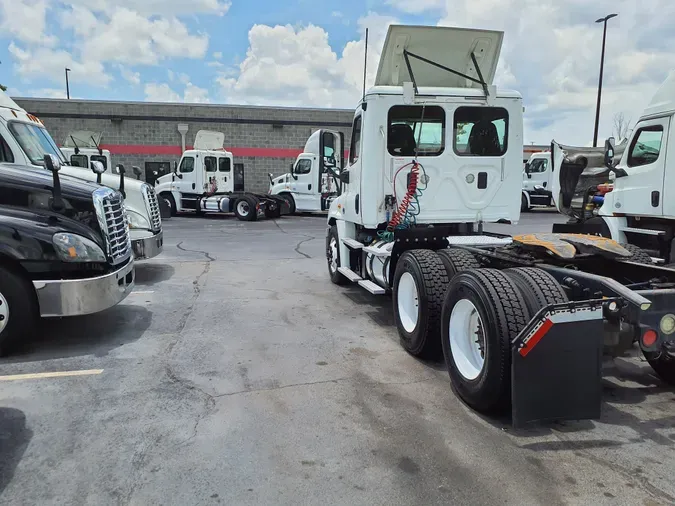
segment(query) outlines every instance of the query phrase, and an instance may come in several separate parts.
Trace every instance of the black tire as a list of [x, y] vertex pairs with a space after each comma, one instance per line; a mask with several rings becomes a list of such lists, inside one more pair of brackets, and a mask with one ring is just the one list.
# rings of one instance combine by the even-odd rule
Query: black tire
[[636, 263], [642, 264], [653, 265], [654, 263], [651, 257], [647, 252], [635, 245], [626, 243], [620, 243], [622, 247], [623, 247], [633, 254], [631, 258], [625, 258], [625, 260]]
[[286, 193], [282, 193], [278, 195], [289, 203], [289, 214], [293, 215], [296, 211], [296, 206], [294, 198], [291, 194]]
[[[332, 225], [329, 229], [326, 239], [326, 255], [330, 279], [334, 284], [341, 285], [348, 284], [349, 280], [337, 270], [341, 266], [339, 249], [340, 242], [336, 225]], [[333, 259], [336, 262], [333, 264]]]
[[164, 198], [168, 205], [170, 209], [170, 215], [174, 218], [177, 214], [177, 210], [175, 200], [172, 194], [167, 192], [160, 194], [160, 197]]
[[[399, 258], [394, 276], [392, 294], [394, 315], [402, 346], [406, 351], [415, 356], [434, 359], [439, 357], [441, 351], [439, 335], [441, 315], [444, 297], [448, 284], [448, 278], [445, 266], [439, 257], [433, 250], [409, 250]], [[411, 276], [417, 293], [416, 306], [416, 321], [403, 322], [399, 309], [400, 286], [401, 280], [406, 273]]]
[[[502, 410], [510, 405], [511, 393], [511, 342], [526, 325], [530, 318], [528, 309], [518, 288], [509, 277], [502, 272], [494, 269], [481, 269], [461, 272], [451, 280], [443, 306], [441, 339], [445, 360], [452, 383], [459, 396], [469, 405], [478, 411], [487, 413]], [[462, 373], [456, 362], [450, 338], [450, 321], [454, 307], [468, 306], [464, 302], [459, 306], [460, 301], [468, 301], [473, 305], [482, 323], [484, 340], [482, 353], [484, 363], [474, 378], [467, 378]]]
[[519, 289], [531, 316], [533, 316], [542, 308], [548, 305], [566, 302], [568, 301], [567, 295], [563, 288], [552, 275], [547, 272], [540, 269], [529, 267], [522, 267], [520, 268], [511, 268], [503, 271], [515, 284]]
[[281, 217], [281, 212], [280, 203], [276, 202], [273, 204], [276, 206], [273, 210], [266, 206], [265, 213], [266, 218], [271, 219], [277, 219]]
[[523, 192], [521, 195], [521, 212], [524, 212], [529, 211], [530, 207], [528, 203], [528, 200], [525, 194]]
[[472, 253], [466, 250], [458, 248], [449, 248], [435, 251], [443, 263], [445, 267], [448, 278], [450, 280], [459, 272], [464, 270], [477, 269], [481, 267], [480, 263]]
[[665, 353], [659, 352], [645, 352], [643, 353], [648, 362], [659, 377], [659, 378], [670, 385], [675, 385], [675, 359], [674, 359]]
[[234, 206], [234, 212], [236, 217], [241, 221], [257, 221], [257, 199], [249, 195], [244, 195], [236, 200]]
[[30, 282], [15, 271], [7, 267], [0, 266], [0, 311], [0, 315], [3, 319], [0, 323], [0, 355], [4, 355], [10, 352], [12, 348], [24, 338], [33, 334], [39, 317], [37, 299], [33, 288]]

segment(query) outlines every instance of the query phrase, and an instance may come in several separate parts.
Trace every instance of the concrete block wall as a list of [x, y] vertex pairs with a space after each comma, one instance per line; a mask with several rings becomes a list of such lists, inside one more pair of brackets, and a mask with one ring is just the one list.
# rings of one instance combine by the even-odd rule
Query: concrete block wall
[[[235, 163], [243, 163], [245, 171], [245, 186], [248, 191], [266, 192], [269, 185], [268, 172], [277, 175], [287, 172], [296, 155], [291, 150], [299, 152], [312, 132], [323, 127], [343, 132], [348, 147], [353, 116], [353, 110], [261, 107], [221, 105], [117, 102], [23, 98], [14, 98], [19, 105], [42, 120], [57, 143], [62, 145], [69, 130], [86, 130], [103, 132], [103, 144], [110, 149], [114, 163], [123, 163], [128, 170], [133, 164], [139, 166], [145, 175], [145, 161], [174, 162], [180, 159], [181, 137], [177, 129], [178, 124], [187, 124], [189, 128], [186, 138], [186, 146], [192, 146], [197, 132], [202, 129], [219, 131], [225, 133], [225, 146], [234, 153]], [[263, 148], [252, 152], [250, 148]]]

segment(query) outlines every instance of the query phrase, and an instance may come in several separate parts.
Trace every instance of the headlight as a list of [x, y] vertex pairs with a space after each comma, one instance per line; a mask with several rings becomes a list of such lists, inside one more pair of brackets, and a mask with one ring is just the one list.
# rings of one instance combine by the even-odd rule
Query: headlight
[[61, 260], [65, 262], [106, 262], [106, 258], [101, 248], [94, 242], [84, 237], [75, 234], [67, 233], [56, 233], [52, 238], [54, 247]]
[[129, 224], [129, 228], [136, 229], [150, 229], [150, 224], [148, 220], [142, 215], [132, 210], [126, 209]]

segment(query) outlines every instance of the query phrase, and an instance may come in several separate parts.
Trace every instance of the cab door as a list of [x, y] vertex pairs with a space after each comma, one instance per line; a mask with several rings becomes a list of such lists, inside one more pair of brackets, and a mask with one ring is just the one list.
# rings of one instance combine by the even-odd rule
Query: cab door
[[296, 205], [296, 209], [310, 211], [315, 210], [319, 195], [318, 175], [319, 169], [316, 155], [302, 153], [297, 159], [291, 173], [291, 191], [295, 200]]
[[320, 152], [318, 178], [319, 192], [320, 194], [318, 204], [321, 210], [326, 210], [326, 198], [330, 196], [334, 196], [339, 194], [340, 184], [338, 177], [343, 167], [344, 143], [344, 135], [338, 132], [327, 130], [322, 130], [320, 140]]
[[666, 160], [666, 140], [669, 134], [670, 118], [666, 117], [641, 122], [637, 125], [629, 146], [617, 168], [624, 170], [618, 172], [614, 185], [613, 195], [614, 199], [614, 213], [624, 213], [632, 215], [643, 215], [662, 216], [664, 212], [664, 187]]

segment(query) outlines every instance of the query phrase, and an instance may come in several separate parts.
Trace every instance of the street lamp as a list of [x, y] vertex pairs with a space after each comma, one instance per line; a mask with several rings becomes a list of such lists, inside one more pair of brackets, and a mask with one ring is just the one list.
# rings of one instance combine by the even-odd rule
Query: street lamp
[[606, 41], [607, 21], [612, 18], [619, 15], [614, 13], [608, 15], [603, 18], [597, 19], [596, 23], [604, 23], [603, 34], [602, 49], [600, 66], [600, 70], [598, 90], [596, 112], [595, 125], [593, 143], [593, 147], [597, 147], [597, 142], [599, 123], [601, 96], [603, 76], [604, 65], [605, 45]]
[[69, 88], [68, 72], [70, 72], [70, 70], [69, 68], [65, 68], [65, 77], [66, 83], [67, 99], [70, 99]]

